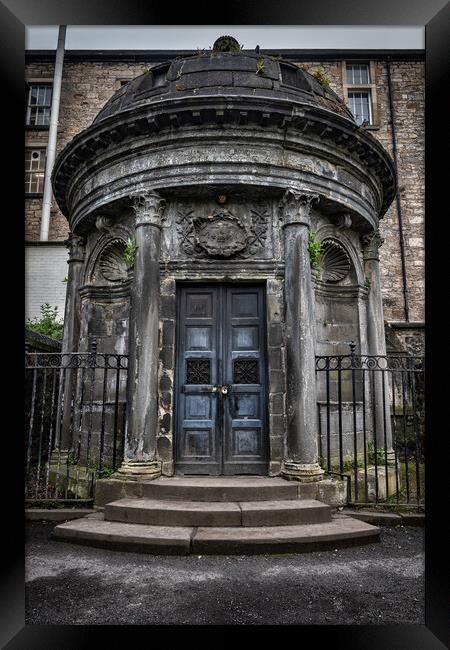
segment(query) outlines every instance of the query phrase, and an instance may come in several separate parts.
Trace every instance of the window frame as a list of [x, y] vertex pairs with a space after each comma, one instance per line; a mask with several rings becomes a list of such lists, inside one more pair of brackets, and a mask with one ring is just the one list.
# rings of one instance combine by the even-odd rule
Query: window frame
[[[25, 145], [25, 196], [28, 198], [38, 197], [42, 197], [44, 192], [45, 172], [47, 157], [46, 158], [47, 151], [47, 147], [44, 145], [38, 145], [40, 144], [32, 145]], [[44, 165], [43, 169], [34, 170], [30, 169], [27, 169], [26, 162], [26, 153], [29, 151], [34, 152], [33, 151], [45, 151]], [[31, 191], [27, 190], [27, 184], [30, 188], [31, 182], [27, 183], [27, 174], [33, 175], [31, 174], [36, 173], [43, 174], [42, 185], [42, 191]]]
[[[365, 126], [373, 126], [373, 115], [372, 100], [371, 93], [370, 89], [364, 89], [359, 87], [357, 88], [352, 87], [348, 89], [347, 96], [348, 106], [351, 111], [350, 104], [350, 99], [349, 95], [352, 93], [365, 93], [368, 97], [368, 101], [369, 123]], [[354, 115], [353, 111], [350, 112]], [[356, 115], [355, 118], [356, 120]]]
[[[349, 92], [369, 92], [369, 115], [372, 117], [370, 123], [364, 127], [370, 130], [376, 130], [380, 128], [379, 113], [377, 91], [375, 62], [361, 59], [350, 59], [342, 63], [342, 70], [343, 92], [345, 102], [350, 111], [349, 98]], [[368, 69], [369, 83], [349, 84], [347, 80], [347, 65], [367, 65]]]
[[[53, 80], [43, 79], [36, 80], [32, 79], [26, 81], [27, 89], [27, 94], [25, 112], [25, 125], [27, 129], [36, 130], [48, 130], [51, 117], [51, 106], [53, 94]], [[50, 88], [51, 91], [50, 104], [37, 104], [34, 106], [30, 104], [31, 96], [31, 90], [36, 87], [43, 87]], [[48, 124], [36, 124], [30, 122], [31, 116], [31, 108], [41, 108], [48, 108], [49, 121]]]

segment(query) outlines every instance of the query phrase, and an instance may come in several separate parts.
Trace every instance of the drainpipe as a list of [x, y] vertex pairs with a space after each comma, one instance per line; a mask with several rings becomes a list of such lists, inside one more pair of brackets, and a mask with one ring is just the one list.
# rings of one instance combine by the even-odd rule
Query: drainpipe
[[[401, 260], [404, 307], [404, 317], [406, 322], [409, 322], [408, 292], [406, 272], [405, 255], [405, 243], [403, 229], [403, 224], [400, 197], [399, 184], [397, 181], [396, 202], [399, 230], [399, 237]], [[390, 67], [389, 56], [386, 62], [387, 68], [388, 93], [391, 121], [391, 131], [393, 156], [398, 180], [398, 165], [394, 108], [392, 94], [392, 88]]]
[[44, 184], [44, 188], [41, 223], [40, 228], [40, 241], [48, 241], [50, 220], [50, 214], [52, 198], [51, 175], [54, 164], [56, 152], [57, 130], [58, 122], [63, 65], [65, 43], [66, 29], [65, 25], [59, 25], [58, 41], [55, 62], [52, 98], [47, 150]]

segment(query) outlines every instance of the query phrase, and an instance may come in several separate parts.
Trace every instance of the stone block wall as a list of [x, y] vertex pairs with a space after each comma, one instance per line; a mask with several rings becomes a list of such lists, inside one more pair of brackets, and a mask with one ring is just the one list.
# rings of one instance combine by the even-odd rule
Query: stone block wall
[[[398, 175], [405, 244], [405, 253], [410, 321], [424, 321], [424, 266], [425, 262], [424, 239], [424, 61], [391, 61], [391, 72], [398, 160]], [[120, 86], [122, 80], [132, 79], [150, 68], [151, 64], [133, 62], [76, 60], [68, 58], [64, 64], [57, 149], [58, 153], [79, 132], [90, 125], [97, 114], [107, 101]], [[381, 221], [381, 232], [385, 242], [381, 249], [381, 264], [385, 319], [389, 321], [404, 321], [403, 291], [397, 207], [395, 201]], [[387, 78], [387, 66], [385, 61], [374, 61], [373, 68], [375, 75], [377, 124], [369, 129], [392, 156], [392, 137]], [[321, 66], [331, 81], [330, 87], [343, 98], [345, 66], [341, 61], [331, 60], [323, 62], [298, 62], [311, 73]], [[35, 242], [39, 237], [41, 198], [27, 198], [25, 220], [26, 240]], [[52, 79], [53, 63], [32, 61], [26, 65], [26, 78], [35, 81]], [[63, 241], [69, 232], [67, 222], [54, 204], [51, 217], [50, 240]], [[47, 131], [26, 130], [26, 145], [46, 144]]]

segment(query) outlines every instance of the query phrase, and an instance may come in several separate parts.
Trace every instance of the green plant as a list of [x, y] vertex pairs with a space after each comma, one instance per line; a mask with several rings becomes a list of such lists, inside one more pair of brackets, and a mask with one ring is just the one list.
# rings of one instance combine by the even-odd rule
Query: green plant
[[330, 84], [330, 78], [326, 76], [325, 71], [322, 67], [320, 67], [314, 72], [314, 76], [321, 85], [324, 90], [327, 90]]
[[325, 320], [323, 322], [323, 326], [326, 327], [332, 324], [329, 321]]
[[260, 58], [257, 63], [256, 74], [264, 74], [265, 70], [265, 63], [263, 58]]
[[125, 262], [128, 267], [132, 267], [135, 261], [137, 249], [136, 239], [134, 238], [128, 238], [126, 242], [123, 258]]
[[68, 278], [66, 276], [62, 281], [62, 283], [67, 283], [68, 282]]
[[102, 479], [109, 478], [114, 474], [115, 470], [112, 468], [105, 468], [98, 472], [98, 478]]
[[[343, 461], [343, 470], [344, 472], [353, 471], [355, 467], [355, 463], [354, 456], [353, 454], [347, 453], [344, 458]], [[356, 462], [356, 467], [358, 468], [362, 468], [364, 467], [364, 463], [362, 459], [357, 457]]]
[[79, 460], [78, 456], [76, 452], [72, 451], [69, 455], [67, 460], [67, 464], [73, 466], [79, 465], [78, 464]]
[[319, 266], [321, 255], [321, 243], [316, 237], [316, 232], [308, 228], [308, 250], [310, 257], [311, 264], [313, 268], [318, 268]]
[[372, 284], [371, 280], [368, 276], [365, 281], [365, 287], [369, 289], [371, 288], [371, 284]]
[[384, 449], [382, 448], [377, 449], [375, 455], [375, 446], [373, 441], [368, 441], [367, 447], [368, 451], [368, 464], [375, 464], [375, 459], [377, 465], [384, 464], [385, 458]]
[[41, 318], [36, 317], [33, 319], [28, 319], [26, 326], [29, 329], [56, 339], [61, 340], [63, 336], [63, 322], [58, 319], [58, 311], [57, 307], [51, 307], [49, 303], [46, 303], [40, 306]]

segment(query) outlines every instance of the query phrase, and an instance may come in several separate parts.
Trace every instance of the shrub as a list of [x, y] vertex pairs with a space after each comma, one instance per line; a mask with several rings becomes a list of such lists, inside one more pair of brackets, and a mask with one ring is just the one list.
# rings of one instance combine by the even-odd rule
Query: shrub
[[27, 321], [26, 326], [29, 329], [56, 339], [61, 340], [63, 337], [63, 322], [58, 319], [58, 311], [57, 307], [51, 307], [49, 303], [44, 303], [40, 308], [41, 314], [40, 318], [36, 317]]

